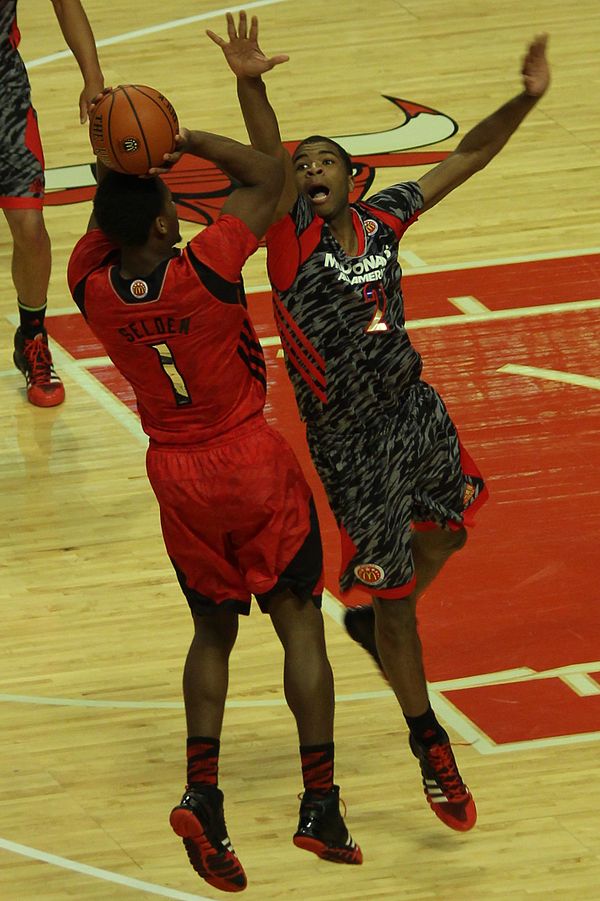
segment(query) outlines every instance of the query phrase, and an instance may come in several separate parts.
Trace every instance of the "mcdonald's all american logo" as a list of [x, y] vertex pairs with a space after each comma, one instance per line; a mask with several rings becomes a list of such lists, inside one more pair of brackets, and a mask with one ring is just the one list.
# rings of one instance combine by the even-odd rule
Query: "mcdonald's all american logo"
[[378, 228], [378, 223], [374, 220], [368, 219], [364, 221], [364, 227], [366, 232], [368, 236], [372, 236], [377, 232]]
[[376, 564], [368, 563], [370, 564], [361, 564], [355, 567], [354, 573], [357, 578], [366, 585], [373, 586], [379, 585], [385, 579], [385, 573], [382, 567]]
[[146, 282], [141, 279], [135, 279], [132, 283], [130, 287], [130, 291], [133, 296], [138, 299], [144, 298], [148, 293], [148, 286]]
[[[394, 111], [402, 115], [403, 121], [383, 131], [374, 130], [368, 133], [332, 136], [352, 157], [354, 186], [349, 198], [353, 202], [357, 202], [368, 193], [377, 172], [386, 168], [432, 166], [446, 158], [450, 151], [429, 149], [455, 134], [458, 129], [457, 123], [447, 115], [425, 105], [386, 95], [382, 95]], [[186, 221], [206, 225], [214, 222], [227, 198], [236, 187], [229, 177], [212, 163], [190, 155], [184, 155], [172, 169], [162, 177], [171, 192], [179, 217]], [[93, 162], [46, 170], [45, 206], [62, 205], [90, 201], [94, 196], [96, 188], [95, 167]], [[289, 153], [294, 152], [301, 140], [295, 139], [284, 142]], [[366, 227], [372, 229], [375, 224], [372, 220]], [[361, 118], [366, 114], [361, 109]]]

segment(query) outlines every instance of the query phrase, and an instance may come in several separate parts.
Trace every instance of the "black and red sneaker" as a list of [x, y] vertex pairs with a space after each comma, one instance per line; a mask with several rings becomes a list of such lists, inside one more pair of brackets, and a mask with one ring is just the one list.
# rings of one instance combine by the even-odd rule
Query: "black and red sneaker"
[[425, 795], [431, 808], [438, 818], [449, 827], [458, 831], [469, 831], [475, 825], [477, 818], [477, 811], [472, 795], [460, 776], [448, 737], [444, 732], [445, 740], [430, 747], [421, 746], [410, 734], [409, 739], [412, 752], [419, 761]]
[[179, 805], [172, 810], [170, 816], [170, 823], [175, 833], [182, 838], [190, 862], [194, 870], [208, 883], [218, 889], [229, 892], [241, 892], [247, 887], [246, 875], [229, 839], [224, 819], [223, 794], [215, 785], [192, 785], [187, 788]]
[[344, 625], [349, 636], [365, 650], [370, 654], [384, 677], [385, 673], [379, 655], [376, 644], [375, 635], [375, 616], [373, 607], [369, 605], [359, 605], [361, 606], [349, 607], [346, 611], [344, 617]]
[[353, 840], [346, 826], [339, 808], [339, 786], [334, 785], [332, 791], [325, 795], [305, 790], [301, 800], [298, 828], [293, 837], [293, 842], [297, 847], [314, 853], [320, 858], [328, 861], [349, 864], [362, 864], [363, 860], [361, 849]]
[[42, 407], [51, 407], [59, 405], [64, 401], [65, 395], [63, 383], [55, 371], [49, 346], [47, 333], [44, 329], [33, 338], [26, 338], [19, 326], [14, 337], [14, 347], [13, 360], [15, 365], [25, 376], [27, 387], [27, 396], [30, 403]]

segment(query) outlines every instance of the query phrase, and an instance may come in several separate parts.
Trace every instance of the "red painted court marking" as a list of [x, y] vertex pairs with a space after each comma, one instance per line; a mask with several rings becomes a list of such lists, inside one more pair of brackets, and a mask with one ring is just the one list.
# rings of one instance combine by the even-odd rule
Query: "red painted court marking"
[[539, 681], [480, 687], [458, 691], [444, 692], [445, 696], [474, 722], [497, 744], [519, 741], [528, 741], [551, 737], [598, 731], [600, 724], [600, 696], [580, 697], [558, 678]]
[[[598, 311], [570, 311], [536, 317], [420, 328], [411, 338], [425, 360], [424, 377], [438, 388], [459, 428], [463, 441], [486, 477], [491, 497], [480, 513], [465, 550], [454, 558], [420, 602], [420, 621], [424, 642], [428, 677], [432, 682], [529, 666], [537, 672], [596, 659], [600, 640], [597, 578], [591, 565], [600, 539], [600, 393], [589, 388], [497, 372], [506, 363], [598, 376], [600, 369]], [[456, 315], [447, 297], [472, 295], [492, 311], [593, 299], [600, 294], [600, 253], [581, 256], [405, 276], [407, 320]], [[552, 706], [556, 679], [533, 683], [467, 689], [444, 694], [496, 742], [526, 741], [535, 709], [533, 698]], [[310, 460], [290, 385], [276, 345], [265, 348], [269, 381], [268, 417], [293, 444], [315, 493], [324, 537], [327, 583], [336, 595], [340, 545], [337, 530]], [[545, 713], [536, 727], [543, 735], [600, 732], [598, 697], [582, 698], [560, 681], [556, 703], [570, 708], [564, 729]], [[80, 314], [49, 318], [50, 335], [79, 361], [103, 356], [104, 351], [91, 336]], [[276, 335], [268, 292], [249, 295], [250, 310], [260, 338]], [[132, 391], [112, 366], [94, 366], [90, 371], [131, 409], [135, 407]], [[345, 601], [359, 603], [364, 596], [353, 590]]]

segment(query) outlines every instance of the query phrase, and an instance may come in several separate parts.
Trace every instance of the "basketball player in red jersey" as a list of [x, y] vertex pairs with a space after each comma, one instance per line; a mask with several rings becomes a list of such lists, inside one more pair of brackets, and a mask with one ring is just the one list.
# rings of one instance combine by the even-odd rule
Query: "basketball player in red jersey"
[[282, 145], [277, 120], [260, 76], [288, 57], [266, 58], [257, 44], [258, 28], [255, 16], [248, 33], [245, 13], [241, 13], [237, 30], [231, 13], [227, 15], [228, 42], [211, 32], [207, 35], [220, 46], [237, 80], [238, 95], [252, 146], [285, 162], [286, 178], [273, 226], [267, 234], [268, 266], [283, 349], [312, 456], [340, 528], [342, 543], [341, 591], [356, 586], [371, 595], [372, 605], [347, 610], [345, 624], [350, 635], [371, 653], [391, 683], [408, 724], [411, 750], [420, 764], [426, 798], [434, 813], [453, 830], [468, 831], [476, 822], [475, 802], [459, 774], [449, 740], [430, 707], [416, 616], [417, 599], [451, 555], [465, 545], [466, 529], [487, 494], [481, 475], [459, 441], [457, 432], [438, 393], [420, 379], [422, 363], [405, 329], [397, 245], [403, 233], [418, 217], [491, 161], [542, 96], [550, 83], [545, 36], [537, 37], [529, 47], [522, 67], [523, 91], [470, 131], [448, 158], [416, 181], [392, 186], [359, 203], [349, 204], [353, 164], [342, 146], [317, 134], [301, 142], [291, 158]]
[[[64, 399], [64, 386], [54, 370], [44, 323], [51, 266], [51, 248], [42, 213], [44, 190], [44, 161], [36, 114], [31, 104], [29, 79], [18, 49], [20, 37], [16, 17], [17, 0], [0, 0], [0, 89], [2, 100], [0, 111], [0, 204], [8, 223], [13, 239], [12, 276], [17, 295], [20, 323], [14, 338], [14, 363], [26, 378], [28, 400], [36, 406], [49, 407], [59, 405]], [[86, 14], [79, 0], [52, 0], [55, 13], [66, 42], [77, 60], [84, 82], [79, 102], [80, 122], [86, 122], [88, 102], [103, 89], [103, 77], [99, 64], [93, 35]]]
[[230, 843], [224, 821], [223, 796], [217, 785], [220, 738], [228, 681], [228, 660], [237, 636], [239, 614], [249, 614], [251, 593], [271, 619], [285, 652], [284, 683], [286, 698], [298, 726], [304, 790], [294, 844], [330, 861], [361, 864], [362, 853], [349, 834], [339, 810], [339, 788], [333, 783], [333, 678], [326, 651], [321, 610], [322, 552], [319, 527], [311, 493], [290, 446], [264, 420], [266, 369], [263, 354], [247, 312], [241, 270], [270, 223], [284, 179], [280, 162], [231, 140], [203, 132], [182, 131], [177, 152], [167, 158], [171, 164], [184, 152], [212, 161], [242, 185], [230, 195], [217, 221], [178, 251], [179, 223], [170, 193], [159, 177], [137, 178], [103, 170], [88, 231], [74, 249], [68, 269], [69, 287], [78, 306], [117, 367], [134, 388], [143, 428], [150, 438], [146, 470], [159, 503], [165, 546], [193, 616], [195, 631], [184, 669], [184, 694], [187, 722], [187, 787], [180, 804], [171, 813], [172, 828], [183, 839], [192, 867], [212, 885], [227, 892], [245, 889], [246, 875]]

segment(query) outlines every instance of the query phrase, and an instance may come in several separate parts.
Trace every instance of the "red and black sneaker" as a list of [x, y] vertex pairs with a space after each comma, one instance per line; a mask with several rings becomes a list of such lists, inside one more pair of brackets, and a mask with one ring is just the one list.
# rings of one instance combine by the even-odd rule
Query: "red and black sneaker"
[[27, 396], [30, 403], [42, 407], [51, 407], [59, 405], [64, 401], [65, 395], [63, 383], [55, 371], [49, 346], [47, 333], [44, 329], [32, 339], [26, 338], [19, 327], [14, 335], [14, 349], [13, 360], [16, 367], [24, 374], [27, 385]]
[[345, 824], [339, 808], [339, 786], [334, 785], [332, 791], [325, 795], [305, 790], [301, 800], [298, 829], [293, 837], [293, 842], [297, 847], [314, 853], [323, 860], [347, 864], [362, 864], [363, 860], [361, 849], [353, 840]]
[[172, 810], [170, 816], [170, 823], [175, 833], [182, 838], [190, 862], [193, 868], [206, 882], [218, 889], [229, 892], [241, 892], [247, 887], [246, 875], [229, 839], [224, 819], [223, 794], [215, 785], [188, 786], [179, 805]]
[[425, 795], [431, 808], [438, 818], [449, 827], [458, 831], [469, 831], [476, 824], [477, 814], [475, 803], [469, 789], [462, 781], [447, 734], [446, 740], [429, 747], [421, 746], [410, 734], [409, 739], [412, 752], [419, 761]]
[[365, 650], [370, 654], [384, 677], [385, 673], [379, 655], [376, 644], [375, 635], [375, 616], [373, 607], [369, 605], [360, 605], [362, 606], [349, 607], [346, 611], [344, 617], [344, 625], [349, 636]]

